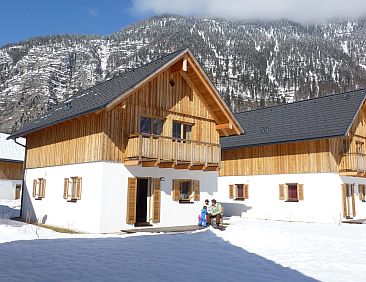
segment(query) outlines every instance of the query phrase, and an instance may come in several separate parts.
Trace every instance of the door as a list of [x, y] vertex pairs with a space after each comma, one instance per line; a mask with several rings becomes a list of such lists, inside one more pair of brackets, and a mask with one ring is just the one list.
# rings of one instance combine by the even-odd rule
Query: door
[[138, 178], [137, 181], [137, 185], [136, 206], [136, 224], [147, 223], [148, 221], [147, 217], [148, 215], [148, 209], [149, 183], [149, 179], [145, 178]]
[[342, 185], [343, 205], [343, 217], [348, 218], [352, 218], [356, 216], [355, 202], [354, 189], [354, 185], [352, 184], [344, 184]]

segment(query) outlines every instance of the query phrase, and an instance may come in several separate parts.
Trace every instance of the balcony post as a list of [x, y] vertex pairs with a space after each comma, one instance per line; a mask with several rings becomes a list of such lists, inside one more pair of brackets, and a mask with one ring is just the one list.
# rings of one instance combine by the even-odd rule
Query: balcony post
[[142, 162], [142, 134], [139, 134], [138, 143], [139, 143], [138, 147], [139, 153], [138, 159], [139, 157], [139, 162]]

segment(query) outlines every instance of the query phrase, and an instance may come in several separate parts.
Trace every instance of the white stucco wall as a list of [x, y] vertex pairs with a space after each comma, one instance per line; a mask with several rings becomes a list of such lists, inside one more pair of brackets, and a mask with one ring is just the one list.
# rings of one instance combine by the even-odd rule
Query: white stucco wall
[[15, 200], [16, 198], [16, 185], [19, 184], [21, 185], [22, 184], [22, 180], [6, 180], [0, 179], [0, 199]]
[[[213, 192], [217, 192], [217, 172], [212, 172], [166, 169], [162, 169], [154, 167], [126, 166], [120, 163], [108, 162], [97, 162], [62, 166], [33, 169], [26, 170], [26, 186], [30, 188], [25, 192], [23, 206], [23, 218], [27, 213], [32, 215], [32, 220], [38, 220], [47, 224], [65, 227], [82, 231], [99, 233], [110, 232], [117, 232], [123, 229], [129, 229], [135, 226], [126, 224], [126, 210], [128, 177], [148, 177], [157, 178], [164, 177], [165, 181], [161, 181], [161, 208], [160, 223], [154, 226], [173, 226], [197, 224], [197, 218], [206, 198], [212, 199]], [[182, 204], [172, 201], [172, 179], [195, 179], [200, 181], [201, 195], [200, 201], [192, 204]], [[66, 201], [63, 197], [63, 178], [73, 176], [83, 177], [82, 199], [74, 203]], [[36, 178], [43, 178], [47, 179], [46, 196], [41, 200], [36, 200], [31, 197], [32, 189], [32, 181]]]
[[[316, 174], [293, 174], [271, 175], [243, 176], [237, 176], [219, 177], [218, 182], [218, 191], [214, 196], [223, 203], [225, 210], [225, 215], [240, 215], [244, 217], [292, 221], [298, 221], [328, 223], [338, 223], [342, 218], [342, 200], [341, 185], [345, 180], [345, 183], [359, 183], [366, 184], [366, 179], [353, 177], [345, 178], [341, 177], [337, 174], [327, 173], [318, 173]], [[279, 199], [279, 185], [284, 183], [297, 183], [304, 184], [304, 201], [294, 202], [286, 202]], [[229, 199], [229, 184], [249, 184], [249, 199], [244, 201], [240, 201]], [[366, 210], [365, 203], [360, 202], [358, 198], [358, 189], [356, 189], [356, 200], [357, 218], [366, 218]]]

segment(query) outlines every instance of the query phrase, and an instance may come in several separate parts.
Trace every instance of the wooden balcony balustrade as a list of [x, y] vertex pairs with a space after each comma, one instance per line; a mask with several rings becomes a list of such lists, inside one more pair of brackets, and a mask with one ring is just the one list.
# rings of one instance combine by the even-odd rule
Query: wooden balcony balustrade
[[365, 154], [357, 153], [344, 153], [346, 154], [342, 154], [341, 161], [339, 167], [339, 171], [342, 172], [352, 172], [360, 174], [362, 174], [366, 173], [366, 156]]
[[201, 166], [204, 170], [210, 167], [215, 169], [219, 166], [221, 150], [219, 144], [209, 143], [190, 140], [186, 140], [170, 137], [157, 135], [145, 134], [139, 133], [130, 135], [126, 150], [126, 154], [125, 165], [135, 165], [141, 163], [148, 162], [153, 163], [154, 166], [162, 166], [165, 162], [172, 165], [167, 167], [173, 167], [179, 165], [183, 166], [180, 168], [190, 168], [196, 166]]

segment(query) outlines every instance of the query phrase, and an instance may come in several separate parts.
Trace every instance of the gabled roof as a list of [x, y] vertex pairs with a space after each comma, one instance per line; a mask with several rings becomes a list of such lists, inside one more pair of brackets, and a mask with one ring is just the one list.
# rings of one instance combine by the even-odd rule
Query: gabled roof
[[318, 98], [250, 111], [234, 114], [241, 125], [245, 130], [245, 134], [239, 136], [225, 137], [220, 139], [222, 148], [236, 148], [240, 147], [292, 142], [313, 139], [337, 137], [346, 135], [351, 127], [354, 120], [365, 100], [366, 90], [359, 90], [350, 92], [332, 95]]
[[[0, 161], [8, 161], [19, 162], [24, 161], [25, 152], [25, 148], [17, 144], [12, 140], [8, 140], [6, 139], [10, 136], [9, 135], [4, 133], [0, 133]], [[24, 145], [25, 145], [25, 140], [26, 139], [22, 138], [17, 140], [19, 141], [18, 142]]]
[[[55, 124], [89, 113], [112, 107], [141, 85], [156, 75], [156, 73], [176, 63], [184, 57], [190, 56], [195, 63], [196, 61], [189, 49], [185, 49], [174, 52], [140, 67], [127, 72], [117, 77], [108, 80], [83, 91], [76, 93], [73, 97], [62, 102], [53, 109], [48, 111], [40, 117], [26, 124], [16, 132], [9, 138], [14, 138], [26, 135], [30, 133]], [[236, 134], [243, 132], [239, 124], [219, 95], [215, 88], [211, 91], [214, 93], [216, 103], [220, 105], [220, 109], [224, 112], [230, 124], [234, 124], [236, 130]], [[208, 79], [203, 70], [199, 67], [202, 72], [204, 77]]]

